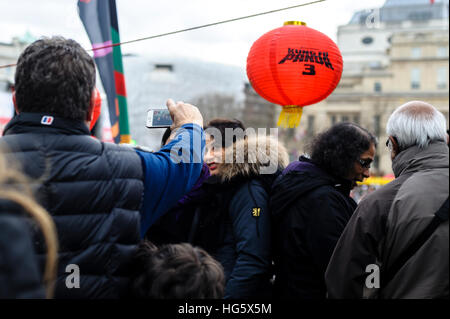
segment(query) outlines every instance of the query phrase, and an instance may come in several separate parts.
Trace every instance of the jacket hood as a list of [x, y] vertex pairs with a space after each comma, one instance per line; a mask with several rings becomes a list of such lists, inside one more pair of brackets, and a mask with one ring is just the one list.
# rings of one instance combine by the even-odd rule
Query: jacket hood
[[338, 180], [321, 169], [313, 163], [307, 158], [302, 156], [299, 160], [290, 164], [275, 181], [272, 187], [272, 192], [270, 204], [273, 216], [276, 217], [280, 215], [283, 211], [301, 196], [312, 190], [321, 186], [328, 185], [333, 187], [346, 196], [349, 196], [351, 188], [351, 182], [344, 180]]
[[449, 168], [449, 149], [447, 143], [438, 141], [431, 144], [427, 147], [423, 149], [416, 146], [411, 147], [399, 153], [394, 159], [392, 163], [392, 168], [396, 178], [403, 174], [423, 170], [435, 168]]
[[289, 156], [284, 146], [275, 138], [271, 136], [248, 136], [247, 138], [238, 141], [225, 149], [225, 161], [218, 175], [222, 183], [238, 177], [252, 177], [267, 174], [273, 174], [284, 169], [289, 162]]

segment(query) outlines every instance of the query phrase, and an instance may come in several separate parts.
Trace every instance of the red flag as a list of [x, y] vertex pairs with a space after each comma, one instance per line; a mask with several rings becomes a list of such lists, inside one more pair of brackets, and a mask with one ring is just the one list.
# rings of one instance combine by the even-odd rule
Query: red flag
[[[104, 47], [112, 44], [109, 1], [97, 0], [78, 0], [79, 15], [94, 49], [94, 58], [106, 95], [111, 127], [119, 127], [119, 114], [116, 110], [117, 96], [115, 86], [114, 70], [113, 49], [110, 47]], [[113, 138], [115, 143], [120, 143], [119, 129], [113, 132]]]

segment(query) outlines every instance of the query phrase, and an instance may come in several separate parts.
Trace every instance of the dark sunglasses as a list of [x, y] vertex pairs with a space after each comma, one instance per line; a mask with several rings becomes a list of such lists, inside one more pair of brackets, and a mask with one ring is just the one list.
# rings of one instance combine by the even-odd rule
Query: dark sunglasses
[[361, 159], [356, 160], [359, 162], [362, 167], [366, 169], [370, 169], [372, 161], [371, 159], [365, 159], [367, 160]]

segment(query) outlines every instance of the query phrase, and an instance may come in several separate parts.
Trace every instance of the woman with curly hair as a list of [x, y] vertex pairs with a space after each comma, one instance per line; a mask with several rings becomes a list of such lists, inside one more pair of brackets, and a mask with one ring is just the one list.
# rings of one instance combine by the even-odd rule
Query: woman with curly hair
[[[54, 285], [56, 276], [58, 244], [56, 230], [52, 219], [49, 215], [33, 198], [28, 179], [17, 170], [7, 166], [3, 155], [0, 150], [0, 299], [21, 299], [52, 298], [54, 293]], [[46, 247], [47, 253], [44, 274], [40, 274], [37, 258], [33, 244], [33, 236], [35, 227], [40, 230]], [[31, 225], [26, 217], [27, 215], [31, 217]]]
[[349, 219], [356, 208], [357, 204], [350, 196], [350, 190], [360, 181], [369, 176], [369, 169], [375, 155], [376, 139], [370, 132], [353, 123], [339, 123], [317, 136], [309, 146], [309, 157], [302, 156], [287, 167], [273, 185], [270, 205], [273, 217], [275, 277], [275, 296], [285, 299], [290, 298], [326, 298], [326, 290], [324, 275], [335, 246]]

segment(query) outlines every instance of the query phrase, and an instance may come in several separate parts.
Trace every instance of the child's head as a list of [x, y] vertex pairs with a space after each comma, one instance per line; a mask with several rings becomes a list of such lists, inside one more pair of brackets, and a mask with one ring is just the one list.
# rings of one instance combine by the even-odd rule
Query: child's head
[[132, 292], [134, 297], [141, 298], [172, 299], [189, 299], [222, 298], [224, 290], [225, 278], [222, 266], [206, 252], [202, 249], [191, 245], [187, 243], [165, 245], [158, 247], [147, 241], [140, 244], [136, 255], [137, 268], [139, 269], [132, 281]]

